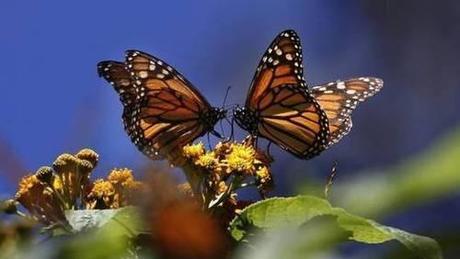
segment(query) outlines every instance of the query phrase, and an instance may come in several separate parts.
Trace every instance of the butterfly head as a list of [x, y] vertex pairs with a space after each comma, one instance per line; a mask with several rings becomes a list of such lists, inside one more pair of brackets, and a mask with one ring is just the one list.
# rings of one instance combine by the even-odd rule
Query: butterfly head
[[214, 107], [202, 114], [201, 119], [203, 124], [207, 130], [208, 131], [212, 131], [214, 128], [215, 124], [219, 121], [223, 119], [227, 116], [227, 110], [226, 110], [222, 108], [216, 108]]
[[253, 111], [244, 107], [239, 107], [239, 106], [234, 109], [233, 114], [234, 117], [237, 124], [243, 129], [247, 131], [252, 135], [257, 135], [258, 129], [257, 131], [258, 123], [258, 118], [257, 114]]

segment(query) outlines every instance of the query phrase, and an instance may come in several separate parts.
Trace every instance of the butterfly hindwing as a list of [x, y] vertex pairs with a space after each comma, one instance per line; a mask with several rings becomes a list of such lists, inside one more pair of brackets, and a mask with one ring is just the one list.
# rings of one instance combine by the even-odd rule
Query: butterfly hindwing
[[126, 68], [125, 64], [121, 62], [113, 61], [103, 61], [98, 63], [98, 74], [109, 82], [120, 96], [120, 100], [124, 106], [130, 106], [135, 102], [136, 96], [135, 86], [129, 72]]
[[313, 87], [311, 92], [313, 96], [318, 102], [322, 109], [326, 113], [329, 123], [330, 138], [328, 142], [328, 146], [336, 143], [351, 130], [352, 124], [351, 113], [359, 104], [375, 94], [383, 87], [383, 82], [381, 79], [372, 77], [360, 77], [342, 81], [340, 80]]
[[258, 111], [260, 114], [258, 130], [259, 135], [268, 139], [298, 157], [304, 159], [309, 159], [319, 154], [325, 148], [328, 137], [328, 122], [325, 114], [317, 103], [308, 92], [304, 91], [296, 85], [284, 85], [281, 87], [273, 88], [270, 93], [261, 98], [259, 104], [260, 109]]

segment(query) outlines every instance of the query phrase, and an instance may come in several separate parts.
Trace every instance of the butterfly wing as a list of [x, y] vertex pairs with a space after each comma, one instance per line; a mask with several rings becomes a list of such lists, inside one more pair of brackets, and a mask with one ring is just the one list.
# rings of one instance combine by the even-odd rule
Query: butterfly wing
[[249, 90], [246, 102], [246, 107], [255, 107], [257, 103], [264, 93], [270, 91], [271, 88], [279, 87], [285, 85], [296, 85], [304, 87], [306, 86], [303, 76], [302, 54], [300, 40], [295, 31], [291, 30], [286, 30], [277, 35], [277, 36], [269, 46], [267, 49], [258, 65]]
[[309, 93], [300, 88], [296, 85], [282, 85], [284, 86], [274, 88], [267, 94], [263, 96], [258, 103], [260, 116], [259, 118], [258, 131], [261, 136], [266, 138], [298, 157], [304, 159], [309, 159], [317, 155], [325, 149], [329, 135], [328, 128], [328, 122], [325, 114], [321, 109], [319, 105]]
[[[119, 94], [123, 107], [124, 107], [122, 117], [125, 131], [129, 132], [131, 123], [132, 125], [132, 114], [135, 108], [137, 95], [134, 80], [131, 79], [130, 73], [126, 68], [125, 64], [121, 62], [113, 61], [103, 61], [98, 64], [98, 72], [99, 76], [105, 79], [114, 87], [115, 91]], [[134, 142], [133, 136], [130, 135], [131, 138]]]
[[[169, 156], [178, 149], [205, 134], [207, 130], [201, 119], [202, 115], [207, 113], [211, 108], [209, 104], [193, 85], [178, 72], [164, 61], [143, 52], [129, 49], [126, 53], [126, 62], [124, 70], [116, 70], [116, 75], [109, 75], [113, 78], [122, 79], [129, 75], [131, 87], [129, 97], [132, 103], [128, 106], [129, 114], [124, 115], [127, 131], [136, 146], [141, 151], [152, 159], [157, 159]], [[120, 87], [114, 87], [120, 94], [121, 98], [126, 98], [121, 94]], [[114, 85], [121, 84], [116, 81], [112, 81]], [[132, 98], [131, 93], [135, 93], [135, 99]]]
[[257, 115], [258, 126], [257, 131], [259, 135], [273, 142], [298, 157], [304, 159], [308, 159], [317, 155], [324, 149], [329, 135], [327, 117], [318, 104], [307, 90], [303, 74], [301, 46], [299, 38], [293, 30], [287, 30], [280, 33], [270, 45], [266, 51], [259, 64], [248, 94], [245, 108], [252, 111]]
[[129, 71], [125, 68], [125, 64], [121, 62], [113, 61], [103, 61], [98, 63], [98, 74], [109, 82], [120, 96], [120, 100], [125, 107], [130, 106], [135, 102], [136, 96], [135, 86], [133, 80], [131, 79]]
[[361, 77], [342, 81], [337, 81], [313, 87], [311, 93], [325, 112], [329, 122], [329, 126], [330, 136], [328, 142], [328, 146], [336, 143], [351, 130], [352, 124], [351, 114], [356, 107], [362, 102], [376, 93], [383, 87], [383, 82], [380, 78], [366, 77]]

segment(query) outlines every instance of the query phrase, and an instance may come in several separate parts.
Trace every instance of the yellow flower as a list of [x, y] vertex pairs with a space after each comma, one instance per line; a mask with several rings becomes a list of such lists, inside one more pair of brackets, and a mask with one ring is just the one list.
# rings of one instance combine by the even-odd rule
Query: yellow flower
[[118, 184], [125, 185], [125, 183], [134, 181], [134, 176], [133, 178], [132, 170], [125, 168], [121, 169], [113, 169], [109, 174], [107, 178], [111, 183], [116, 185]]
[[229, 154], [231, 152], [232, 146], [233, 145], [235, 145], [231, 143], [233, 142], [226, 141], [228, 142], [220, 142], [215, 146], [214, 151], [215, 152], [217, 156], [225, 156]]
[[254, 164], [256, 152], [252, 146], [248, 146], [241, 144], [233, 144], [231, 151], [226, 157], [226, 161], [228, 165], [228, 169], [231, 171], [235, 171], [239, 172], [250, 173], [254, 170]]
[[54, 170], [50, 167], [46, 166], [42, 166], [44, 167], [40, 167], [36, 172], [35, 175], [39, 181], [40, 180], [43, 183], [50, 184], [53, 182], [54, 174]]
[[218, 194], [225, 193], [223, 192], [227, 191], [228, 187], [225, 181], [221, 181], [217, 184], [216, 193]]
[[195, 165], [208, 169], [212, 169], [216, 166], [218, 161], [216, 160], [215, 153], [213, 152], [207, 152], [207, 153], [200, 155], [195, 162]]
[[86, 148], [81, 150], [75, 155], [75, 156], [80, 159], [85, 160], [90, 162], [93, 168], [96, 167], [99, 159], [99, 155], [94, 151], [90, 149]]
[[114, 187], [111, 182], [101, 179], [97, 179], [93, 184], [93, 186], [90, 192], [86, 198], [86, 205], [87, 209], [105, 209], [110, 208], [112, 209], [119, 208], [119, 203], [117, 195]]
[[183, 147], [183, 156], [189, 159], [195, 159], [203, 155], [205, 152], [204, 144], [200, 142], [201, 143], [195, 144], [190, 144]]
[[16, 194], [15, 199], [29, 211], [34, 218], [47, 225], [58, 224], [64, 224], [66, 221], [64, 213], [64, 206], [55, 194], [54, 190], [52, 189], [46, 184], [37, 179], [36, 175], [29, 175], [22, 178], [19, 184], [19, 188]]
[[177, 188], [180, 193], [187, 196], [193, 196], [193, 192], [189, 183], [187, 182], [185, 183], [184, 183], [177, 185]]
[[266, 183], [271, 180], [271, 174], [268, 168], [264, 166], [260, 166], [256, 171], [256, 176], [259, 182], [262, 184]]

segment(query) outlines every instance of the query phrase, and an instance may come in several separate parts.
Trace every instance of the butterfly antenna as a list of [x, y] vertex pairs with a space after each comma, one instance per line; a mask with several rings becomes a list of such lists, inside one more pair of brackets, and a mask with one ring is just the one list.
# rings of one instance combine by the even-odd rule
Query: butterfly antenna
[[[224, 97], [221, 109], [224, 110], [225, 108], [226, 103], [230, 89], [231, 89], [231, 86], [228, 86]], [[220, 124], [220, 128], [223, 136], [225, 139], [225, 133], [222, 121], [221, 119], [219, 123]]]
[[231, 88], [231, 86], [228, 86], [226, 92], [226, 93], [224, 97], [224, 99], [222, 105], [222, 109], [224, 109], [228, 96], [229, 92]]

